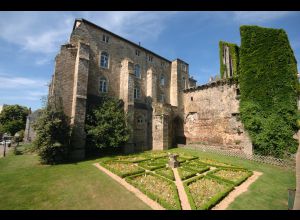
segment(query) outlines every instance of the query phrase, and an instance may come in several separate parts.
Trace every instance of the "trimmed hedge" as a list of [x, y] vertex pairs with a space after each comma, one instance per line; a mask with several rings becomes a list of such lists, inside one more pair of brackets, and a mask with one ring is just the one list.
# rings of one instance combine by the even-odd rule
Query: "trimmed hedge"
[[269, 155], [281, 158], [288, 152], [293, 153], [297, 152], [298, 143], [292, 136], [298, 130], [297, 121], [297, 102], [299, 91], [299, 83], [297, 77], [297, 66], [295, 57], [286, 33], [283, 29], [278, 29], [264, 28], [256, 26], [240, 26], [241, 39], [240, 56], [239, 81], [241, 95], [240, 108], [241, 119], [252, 140], [255, 152], [264, 155]]
[[[217, 168], [219, 169], [216, 169], [207, 173], [208, 176], [211, 176], [217, 179], [219, 179], [225, 182], [229, 182], [227, 183], [232, 184], [236, 186], [237, 186], [244, 182], [246, 180], [251, 176], [253, 175], [253, 172], [245, 169], [239, 169], [225, 168], [221, 168], [223, 169]], [[247, 175], [243, 177], [242, 176], [239, 180], [235, 181], [229, 180], [215, 175], [213, 175], [217, 172], [221, 170], [233, 170], [231, 171], [241, 170], [247, 173]]]
[[145, 161], [138, 163], [139, 166], [147, 170], [153, 170], [161, 168], [166, 167], [166, 163], [163, 161], [166, 161], [161, 159], [163, 158], [159, 158], [157, 159], [153, 159]]
[[[144, 174], [139, 174], [131, 176], [126, 177], [125, 180], [132, 185], [137, 188], [153, 200], [157, 202], [165, 208], [171, 210], [179, 210], [181, 209], [181, 205], [177, 189], [176, 185], [170, 180], [167, 179], [151, 172], [147, 172]], [[161, 179], [169, 184], [174, 192], [174, 196], [176, 204], [176, 206], [175, 207], [166, 202], [165, 200], [160, 198], [139, 185], [135, 183], [134, 178], [142, 175], [151, 175]]]
[[235, 44], [229, 43], [222, 41], [220, 41], [219, 44], [220, 63], [220, 75], [222, 79], [225, 78], [227, 78], [227, 76], [224, 76], [225, 71], [227, 71], [226, 66], [227, 65], [223, 64], [223, 55], [224, 49], [223, 51], [224, 46], [228, 46], [229, 48], [230, 58], [231, 56], [232, 62], [233, 78], [237, 78], [239, 71], [239, 47]]
[[[184, 182], [183, 181], [184, 188], [186, 192], [192, 210], [207, 210], [213, 207], [214, 206], [221, 200], [229, 194], [234, 188], [234, 186], [222, 180], [209, 176], [205, 176], [201, 175], [203, 176], [197, 176], [188, 180]], [[227, 186], [226, 190], [218, 193], [211, 198], [208, 202], [204, 204], [200, 207], [196, 207], [194, 200], [190, 192], [188, 185], [202, 178], [206, 178], [211, 179], [219, 183]]]
[[[111, 162], [113, 162], [113, 160], [109, 160], [111, 161], [99, 162], [99, 164], [113, 173], [114, 173], [120, 177], [122, 178], [133, 175], [144, 173], [145, 171], [144, 169], [137, 166], [138, 170], [133, 172], [126, 172], [124, 173], [112, 168], [106, 165], [106, 163]], [[125, 163], [123, 164], [127, 164], [129, 163]]]

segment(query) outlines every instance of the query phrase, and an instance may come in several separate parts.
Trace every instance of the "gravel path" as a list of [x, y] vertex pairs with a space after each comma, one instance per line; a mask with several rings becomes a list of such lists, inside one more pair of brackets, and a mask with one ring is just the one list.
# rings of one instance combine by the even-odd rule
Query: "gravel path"
[[156, 210], [165, 210], [165, 208], [164, 208], [156, 202], [151, 199], [139, 190], [128, 183], [125, 180], [111, 172], [100, 165], [101, 164], [95, 163], [94, 166], [95, 166], [102, 171], [118, 182], [122, 185], [128, 190], [135, 194], [136, 196], [153, 209]]
[[213, 210], [225, 210], [239, 195], [247, 191], [249, 186], [259, 178], [262, 174], [261, 172], [253, 171], [253, 175], [250, 177], [243, 183], [232, 191], [218, 204], [211, 209]]
[[188, 198], [184, 189], [184, 187], [179, 175], [177, 168], [172, 168], [174, 174], [175, 180], [175, 184], [176, 184], [179, 196], [181, 202], [182, 210], [191, 210], [190, 204], [189, 203]]

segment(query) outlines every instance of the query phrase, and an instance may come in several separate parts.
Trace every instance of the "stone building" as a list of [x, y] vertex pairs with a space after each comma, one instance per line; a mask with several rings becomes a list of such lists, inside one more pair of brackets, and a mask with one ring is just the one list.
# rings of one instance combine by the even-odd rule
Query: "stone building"
[[72, 156], [77, 159], [85, 156], [85, 133], [84, 128], [87, 102], [102, 96], [113, 96], [123, 100], [125, 112], [131, 112], [129, 122], [133, 130], [130, 139], [126, 147], [126, 151], [158, 150], [167, 149], [179, 143], [184, 143], [192, 141], [205, 141], [209, 143], [215, 143], [240, 147], [244, 144], [249, 144], [249, 139], [244, 135], [243, 126], [236, 118], [238, 111], [237, 86], [233, 83], [218, 82], [196, 87], [196, 81], [189, 74], [189, 64], [181, 59], [169, 60], [153, 52], [96, 25], [84, 19], [75, 19], [73, 29], [68, 43], [62, 46], [55, 60], [55, 70], [49, 88], [49, 97], [54, 96], [59, 98], [63, 105], [65, 114], [71, 118], [70, 124], [74, 127], [72, 137], [72, 142], [75, 149]]

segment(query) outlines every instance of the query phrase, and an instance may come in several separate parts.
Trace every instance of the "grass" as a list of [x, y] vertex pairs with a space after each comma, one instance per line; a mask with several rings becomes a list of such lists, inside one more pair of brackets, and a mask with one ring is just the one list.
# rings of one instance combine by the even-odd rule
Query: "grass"
[[296, 181], [295, 170], [280, 167], [237, 158], [229, 156], [225, 156], [216, 154], [188, 149], [177, 148], [170, 151], [176, 152], [180, 152], [189, 153], [199, 157], [200, 158], [209, 158], [221, 162], [245, 168], [249, 170], [262, 172], [264, 174], [256, 181], [250, 185], [247, 192], [243, 193], [232, 202], [228, 208], [230, 210], [288, 210], [288, 189], [295, 189]]
[[151, 209], [149, 207], [118, 183], [92, 165], [94, 163], [99, 161], [99, 159], [69, 164], [65, 164], [53, 166], [39, 165], [38, 156], [33, 154], [27, 154], [14, 156], [11, 151], [5, 158], [0, 158], [0, 210], [7, 209], [11, 210], [16, 209], [72, 209], [83, 209], [87, 210], [94, 209], [125, 210], [129, 209], [133, 210], [140, 209]]
[[[118, 183], [92, 165], [94, 163], [112, 159], [112, 157], [100, 157], [76, 163], [64, 164], [52, 166], [40, 165], [37, 155], [33, 154], [13, 155], [12, 151], [4, 158], [0, 158], [0, 209], [119, 209], [151, 209], [147, 205], [142, 202]], [[249, 187], [248, 191], [242, 194], [230, 205], [228, 209], [251, 210], [288, 210], [288, 195], [287, 190], [295, 188], [296, 179], [294, 170], [274, 166], [228, 156], [223, 156], [211, 153], [180, 148], [169, 150], [169, 152], [191, 154], [202, 159], [208, 158], [212, 160], [245, 168], [249, 170], [262, 172], [264, 174]], [[23, 148], [28, 149], [30, 146], [20, 146], [19, 150]]]

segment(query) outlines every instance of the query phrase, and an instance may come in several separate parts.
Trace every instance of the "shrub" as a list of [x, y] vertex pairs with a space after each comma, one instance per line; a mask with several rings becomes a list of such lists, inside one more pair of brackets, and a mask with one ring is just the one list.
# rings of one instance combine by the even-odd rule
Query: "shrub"
[[278, 29], [263, 28], [255, 26], [240, 26], [241, 37], [239, 79], [241, 96], [240, 107], [241, 119], [250, 135], [252, 140], [255, 151], [261, 154], [282, 157], [287, 153], [295, 153], [297, 147], [297, 143], [292, 137], [298, 128], [297, 123], [298, 116], [297, 109], [297, 99], [299, 91], [299, 83], [297, 79], [297, 68], [296, 61], [287, 36], [284, 30]]
[[36, 132], [36, 138], [34, 142], [35, 147], [41, 159], [41, 162], [47, 164], [54, 164], [62, 162], [67, 160], [70, 148], [70, 127], [68, 121], [68, 117], [66, 116], [61, 108], [57, 108], [53, 106], [49, 105], [42, 111], [40, 116], [34, 124], [34, 128]]
[[102, 97], [101, 102], [94, 105], [89, 105], [88, 107], [86, 119], [87, 145], [91, 147], [101, 148], [108, 147], [119, 147], [123, 145], [128, 141], [129, 137], [129, 130], [126, 123], [127, 119], [124, 111], [122, 102], [114, 98]]

